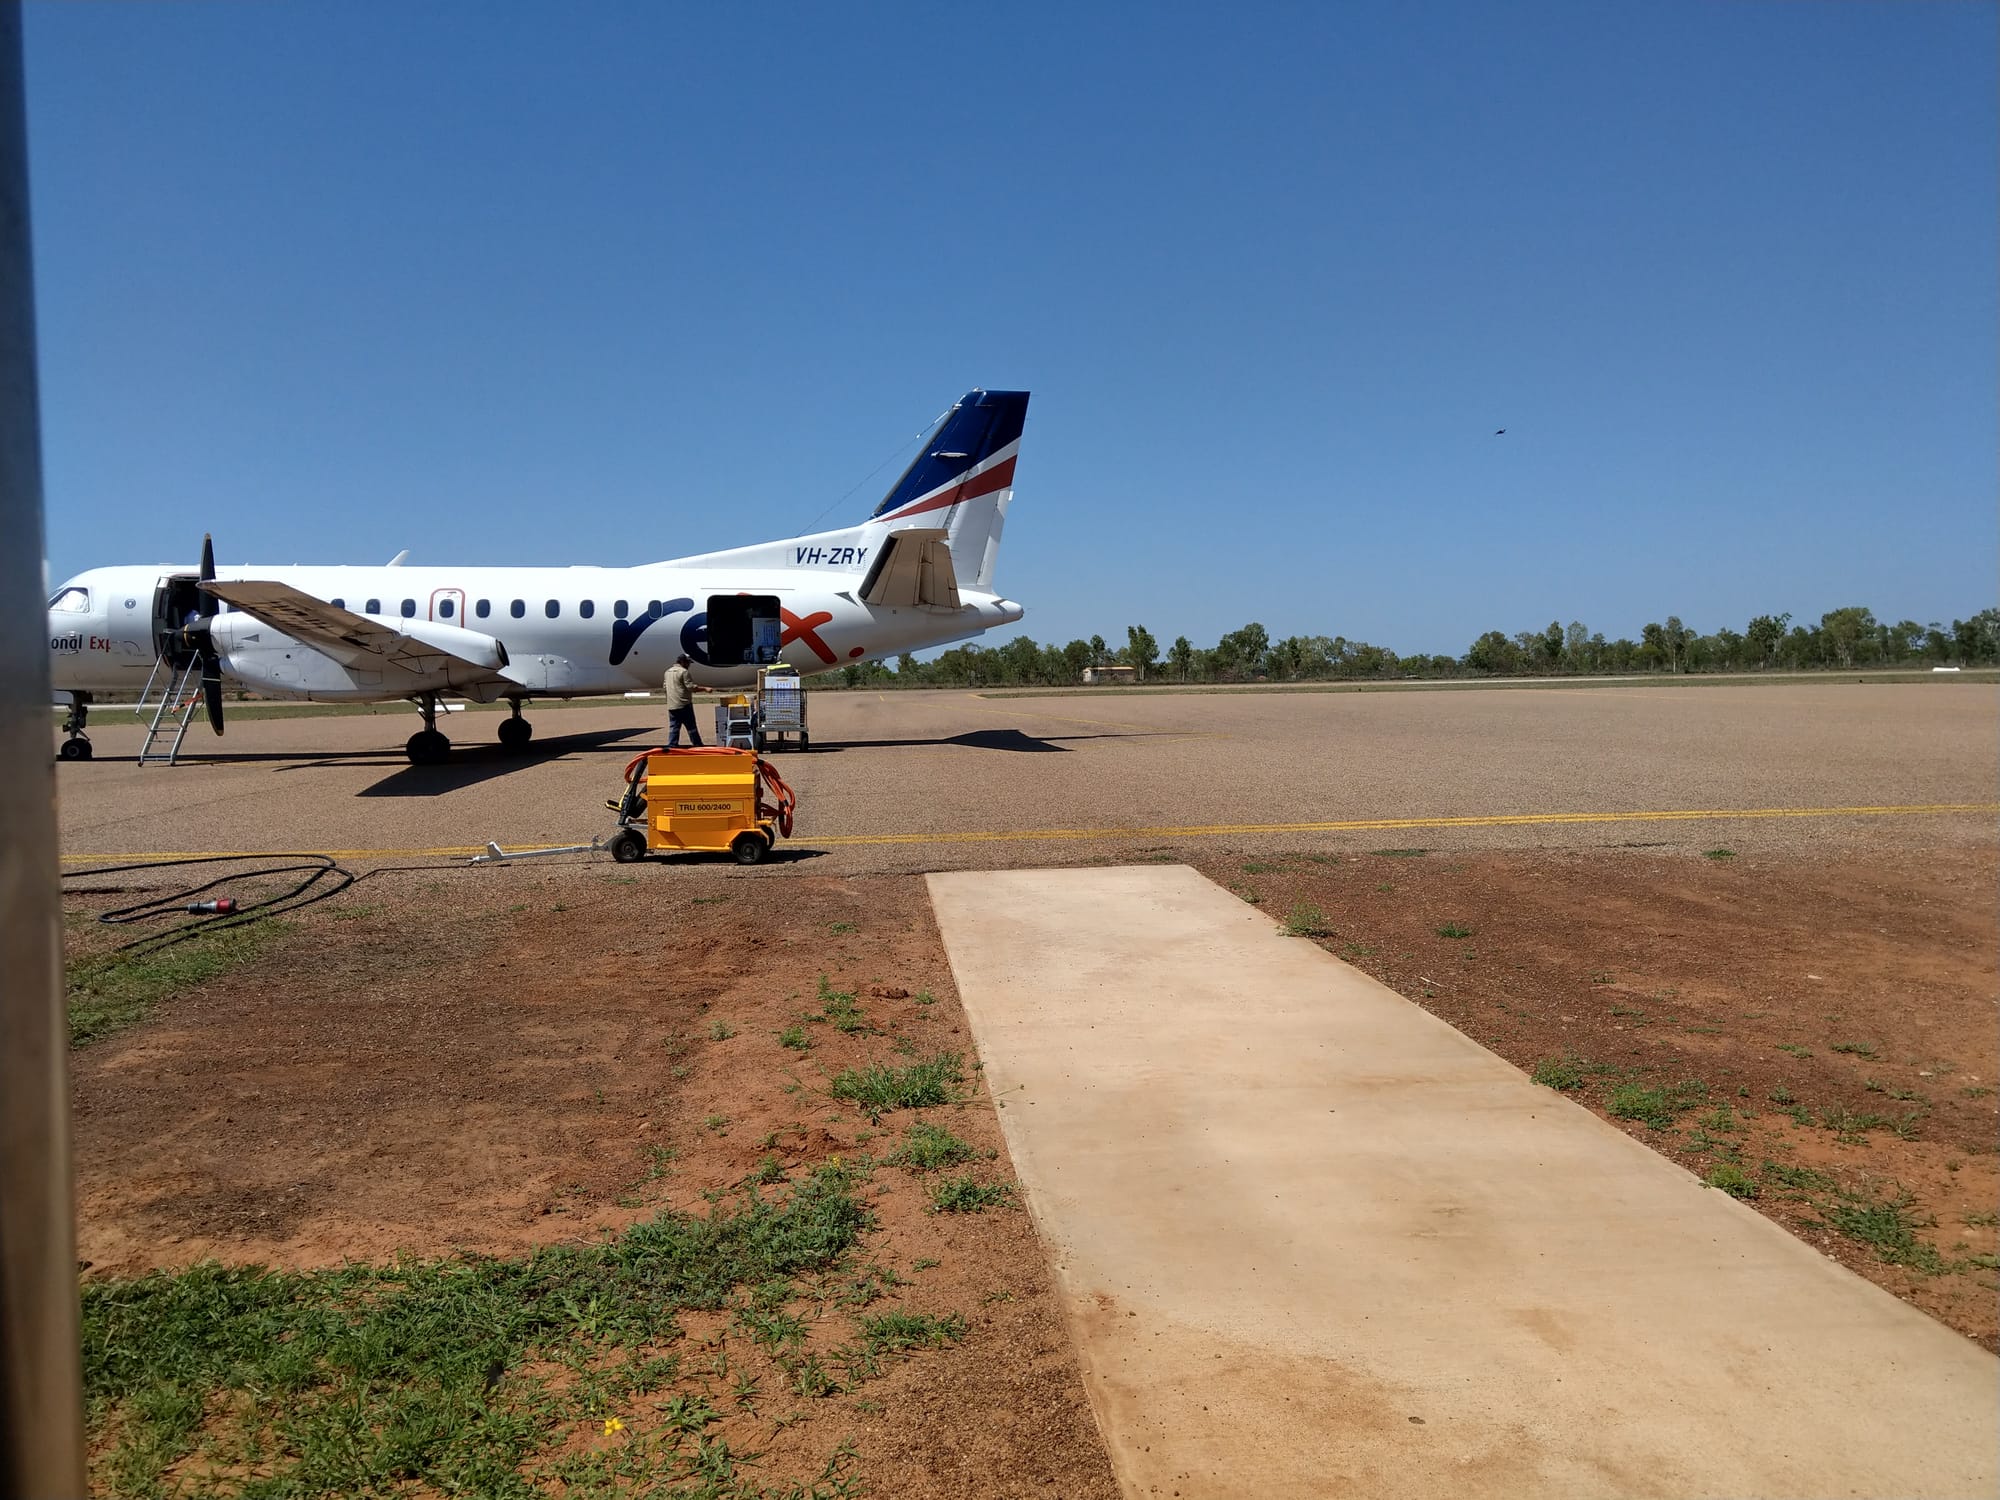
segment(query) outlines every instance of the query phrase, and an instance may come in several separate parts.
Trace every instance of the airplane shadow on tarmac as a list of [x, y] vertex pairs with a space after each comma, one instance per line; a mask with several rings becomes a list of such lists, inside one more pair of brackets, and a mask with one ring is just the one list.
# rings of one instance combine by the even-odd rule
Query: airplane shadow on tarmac
[[[1081, 741], [1156, 737], [1152, 732], [1063, 735], [1042, 737], [1029, 735], [1017, 728], [972, 731], [937, 739], [846, 740], [818, 745], [809, 753], [813, 755], [856, 749], [926, 748], [946, 746], [1023, 753], [1069, 753], [1068, 741]], [[1160, 731], [1160, 737], [1171, 736], [1171, 731]]]
[[355, 795], [362, 797], [414, 797], [435, 796], [469, 787], [543, 761], [578, 753], [624, 754], [628, 759], [647, 747], [639, 743], [649, 731], [618, 729], [538, 739], [520, 751], [498, 745], [456, 746], [445, 764], [430, 766], [407, 765]]

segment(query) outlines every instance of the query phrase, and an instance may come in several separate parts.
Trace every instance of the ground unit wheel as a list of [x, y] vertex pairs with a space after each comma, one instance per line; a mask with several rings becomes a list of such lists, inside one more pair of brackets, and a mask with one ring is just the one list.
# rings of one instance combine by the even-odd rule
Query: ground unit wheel
[[498, 738], [502, 746], [511, 751], [519, 751], [525, 749], [531, 741], [533, 733], [532, 725], [524, 719], [510, 718], [501, 722], [498, 728]]
[[809, 735], [805, 730], [801, 729], [798, 734], [798, 748], [802, 753], [808, 751], [810, 747], [810, 740]]
[[738, 863], [747, 866], [761, 863], [769, 851], [770, 846], [761, 834], [747, 831], [738, 835], [731, 843], [731, 852]]
[[633, 863], [642, 860], [647, 852], [644, 838], [635, 830], [626, 829], [615, 836], [609, 844], [610, 852], [617, 863]]
[[59, 758], [66, 761], [87, 760], [92, 759], [92, 745], [88, 740], [81, 738], [71, 738], [64, 741], [58, 751]]

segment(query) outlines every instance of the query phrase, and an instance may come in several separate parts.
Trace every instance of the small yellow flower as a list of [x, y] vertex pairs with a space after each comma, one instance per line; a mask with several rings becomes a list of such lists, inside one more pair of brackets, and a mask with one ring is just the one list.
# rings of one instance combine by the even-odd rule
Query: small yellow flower
[[623, 1430], [625, 1425], [619, 1417], [613, 1416], [603, 1420], [603, 1431], [606, 1436]]

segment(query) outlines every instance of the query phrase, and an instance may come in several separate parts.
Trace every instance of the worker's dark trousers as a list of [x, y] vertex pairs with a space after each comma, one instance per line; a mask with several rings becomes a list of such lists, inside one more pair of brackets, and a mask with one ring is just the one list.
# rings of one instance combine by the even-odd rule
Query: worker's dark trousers
[[678, 747], [681, 734], [684, 728], [692, 746], [699, 747], [704, 745], [696, 723], [693, 707], [669, 709], [668, 748]]

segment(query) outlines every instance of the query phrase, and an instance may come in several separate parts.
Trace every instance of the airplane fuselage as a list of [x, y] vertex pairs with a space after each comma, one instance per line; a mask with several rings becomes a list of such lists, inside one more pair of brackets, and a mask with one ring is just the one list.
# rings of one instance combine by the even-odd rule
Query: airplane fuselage
[[[873, 606], [858, 599], [869, 549], [848, 545], [845, 556], [813, 557], [806, 538], [796, 566], [743, 569], [656, 564], [630, 567], [221, 566], [217, 582], [240, 578], [279, 581], [421, 641], [451, 642], [492, 638], [506, 663], [490, 673], [473, 673], [454, 661], [337, 660], [245, 613], [223, 610], [212, 628], [225, 675], [258, 694], [322, 701], [380, 701], [436, 691], [488, 702], [506, 698], [559, 698], [657, 688], [668, 665], [686, 651], [695, 681], [711, 688], [748, 685], [760, 666], [783, 660], [806, 674], [959, 640], [1022, 618], [1021, 606], [991, 594], [964, 591], [958, 608]], [[145, 686], [185, 609], [196, 609], [192, 567], [127, 565], [88, 570], [57, 591], [48, 619], [53, 687], [69, 693], [137, 692]]]

